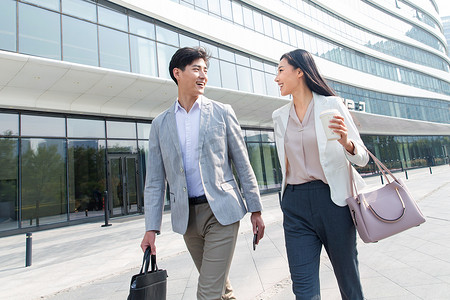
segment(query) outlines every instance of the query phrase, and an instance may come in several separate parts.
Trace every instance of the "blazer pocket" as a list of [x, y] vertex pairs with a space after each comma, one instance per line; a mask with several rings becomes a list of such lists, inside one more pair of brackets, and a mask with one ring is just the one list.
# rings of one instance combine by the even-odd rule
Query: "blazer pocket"
[[222, 190], [225, 191], [233, 190], [235, 187], [235, 186], [233, 181], [228, 181], [221, 184], [221, 186]]
[[170, 202], [173, 203], [175, 202], [175, 194], [171, 192], [170, 191], [169, 199], [170, 197]]

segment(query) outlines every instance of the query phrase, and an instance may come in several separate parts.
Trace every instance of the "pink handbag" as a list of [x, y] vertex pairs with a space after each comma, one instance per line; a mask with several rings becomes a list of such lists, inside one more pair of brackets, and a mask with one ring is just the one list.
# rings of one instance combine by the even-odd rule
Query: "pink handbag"
[[[387, 184], [374, 191], [358, 194], [353, 178], [352, 169], [349, 162], [350, 181], [352, 196], [346, 199], [354, 223], [361, 239], [366, 243], [375, 242], [426, 222], [424, 216], [410, 194], [406, 186], [401, 179], [397, 179], [371, 152], [366, 149], [369, 154], [386, 180]], [[386, 173], [392, 177], [393, 181], [389, 181], [388, 177]]]

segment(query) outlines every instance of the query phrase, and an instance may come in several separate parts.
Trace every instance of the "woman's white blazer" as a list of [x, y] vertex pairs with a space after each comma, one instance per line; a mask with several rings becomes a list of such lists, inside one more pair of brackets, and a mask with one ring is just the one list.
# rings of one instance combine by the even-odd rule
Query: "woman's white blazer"
[[[365, 166], [369, 159], [367, 152], [363, 147], [363, 143], [359, 135], [358, 131], [348, 110], [345, 106], [341, 98], [333, 96], [323, 96], [313, 92], [315, 126], [320, 160], [326, 179], [330, 188], [331, 198], [334, 203], [339, 206], [345, 206], [347, 198], [351, 196], [349, 173], [348, 167], [349, 167], [348, 161], [360, 166]], [[352, 141], [355, 147], [355, 155], [349, 154], [337, 140], [328, 141], [321, 122], [319, 116], [321, 112], [329, 109], [337, 109], [343, 117], [348, 130], [348, 139]], [[275, 140], [283, 177], [282, 184], [282, 196], [286, 185], [286, 171], [287, 159], [285, 155], [284, 140], [292, 102], [274, 111], [272, 115], [274, 123]], [[356, 185], [358, 189], [362, 189], [365, 185], [364, 181], [357, 171], [351, 166]]]

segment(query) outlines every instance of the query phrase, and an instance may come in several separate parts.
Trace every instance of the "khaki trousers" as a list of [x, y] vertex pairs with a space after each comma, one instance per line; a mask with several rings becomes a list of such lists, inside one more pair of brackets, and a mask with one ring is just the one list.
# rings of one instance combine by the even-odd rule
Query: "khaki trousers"
[[239, 226], [239, 222], [224, 226], [219, 223], [212, 212], [208, 203], [202, 204], [190, 205], [189, 220], [188, 227], [184, 237], [185, 242], [189, 252], [199, 272], [197, 295], [197, 300], [221, 300], [235, 299], [232, 288], [228, 279], [228, 275], [235, 248]]

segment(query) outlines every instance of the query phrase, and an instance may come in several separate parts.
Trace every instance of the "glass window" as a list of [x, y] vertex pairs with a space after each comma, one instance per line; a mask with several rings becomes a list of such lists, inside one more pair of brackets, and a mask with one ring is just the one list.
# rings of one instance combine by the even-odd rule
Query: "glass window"
[[253, 14], [252, 10], [245, 6], [243, 6], [243, 12], [244, 26], [251, 29], [254, 29]]
[[59, 60], [61, 59], [61, 44], [60, 40], [61, 36], [60, 27], [60, 15], [49, 11], [21, 3], [19, 3], [19, 52]]
[[144, 139], [148, 141], [151, 128], [151, 123], [137, 123], [138, 137], [138, 139]]
[[77, 119], [74, 118], [67, 118], [67, 137], [92, 138], [105, 138], [105, 122], [102, 120]]
[[118, 31], [101, 26], [99, 26], [99, 38], [100, 60], [100, 66], [113, 69], [124, 71], [130, 71], [129, 53], [128, 38], [128, 34], [123, 33]]
[[[1, 166], [0, 171], [0, 231], [14, 229], [18, 228], [18, 138], [0, 138], [0, 150], [1, 148], [0, 163]], [[0, 127], [2, 121], [3, 115], [0, 118]]]
[[280, 169], [276, 151], [275, 143], [261, 143], [262, 148], [263, 156], [267, 188], [271, 189], [280, 187], [281, 179], [281, 171]]
[[222, 0], [220, 1], [221, 9], [221, 13], [222, 17], [226, 19], [231, 21], [233, 18], [232, 11], [232, 7], [231, 0]]
[[91, 21], [96, 22], [97, 20], [96, 6], [94, 3], [80, 0], [62, 0], [62, 12], [71, 15]]
[[264, 15], [263, 14], [264, 31], [265, 34], [270, 37], [273, 37], [273, 31], [272, 24], [272, 20], [268, 17]]
[[259, 12], [253, 11], [254, 20], [255, 28], [256, 31], [262, 33], [264, 33], [263, 17], [262, 16]]
[[215, 14], [220, 16], [221, 12], [220, 11], [220, 0], [209, 0], [208, 3], [209, 11]]
[[249, 158], [252, 168], [253, 169], [257, 179], [258, 185], [260, 188], [265, 187], [263, 172], [264, 167], [262, 163], [261, 156], [260, 143], [247, 143], [247, 148], [249, 156]]
[[264, 70], [263, 62], [261, 60], [257, 60], [252, 58], [250, 59], [251, 63], [251, 67], [255, 69], [262, 70]]
[[99, 216], [104, 215], [103, 206], [103, 193], [106, 189], [105, 182], [106, 182], [105, 161], [105, 140], [68, 140], [68, 166], [69, 180], [68, 184], [69, 192], [69, 216], [70, 220]]
[[277, 72], [277, 65], [275, 65], [264, 62], [263, 65], [264, 63], [264, 68], [265, 72], [267, 72], [273, 74], [274, 77]]
[[158, 43], [157, 45], [158, 61], [158, 65], [159, 77], [170, 79], [171, 79], [168, 68], [171, 58], [176, 51], [177, 49], [178, 48]]
[[131, 59], [132, 68], [132, 72], [146, 75], [150, 76], [157, 77], [158, 72], [157, 74], [156, 44], [155, 42], [147, 39], [138, 37], [136, 36], [130, 35]]
[[252, 85], [251, 68], [240, 66], [238, 64], [237, 68], [238, 82], [239, 86], [239, 90], [249, 92], [253, 92]]
[[290, 44], [296, 47], [297, 47], [297, 43], [296, 30], [292, 27], [290, 26], [288, 27], [289, 33]]
[[280, 22], [277, 21], [273, 19], [272, 18], [273, 35], [274, 39], [280, 40], [281, 42], [281, 33]]
[[136, 141], [124, 140], [108, 140], [108, 145], [107, 149], [108, 153], [137, 153], [137, 145]]
[[264, 72], [252, 69], [252, 78], [253, 82], [254, 92], [258, 94], [262, 94], [264, 95], [266, 94], [265, 77]]
[[146, 21], [130, 16], [129, 18], [129, 22], [130, 32], [150, 39], [155, 39], [155, 25], [151, 23], [149, 22], [151, 21]]
[[235, 54], [236, 62], [236, 63], [241, 65], [250, 67], [250, 61], [249, 57], [238, 54]]
[[262, 131], [261, 134], [261, 138], [262, 142], [275, 142], [274, 136], [274, 132], [272, 131]]
[[244, 24], [242, 8], [241, 4], [238, 3], [234, 1], [232, 1], [233, 19], [234, 22], [238, 24], [243, 25]]
[[126, 15], [122, 13], [105, 7], [99, 6], [98, 7], [98, 19], [99, 23], [107, 26], [125, 31], [128, 31], [128, 26], [127, 15]]
[[59, 0], [25, 0], [26, 2], [35, 4], [42, 7], [48, 8], [54, 10], [59, 11], [60, 5]]
[[180, 43], [180, 47], [198, 47], [199, 45], [199, 41], [196, 39], [180, 34], [179, 33]]
[[21, 144], [21, 185], [22, 205], [21, 209], [22, 227], [28, 227], [67, 221], [66, 173], [66, 142], [62, 139], [27, 139], [23, 138]]
[[176, 46], [179, 46], [178, 35], [179, 34], [175, 32], [165, 28], [159, 27], [161, 26], [156, 26], [156, 29], [157, 41]]
[[214, 58], [210, 58], [209, 62], [208, 73], [208, 82], [207, 84], [212, 86], [221, 87], [221, 83], [220, 70], [219, 62], [218, 60]]
[[133, 122], [108, 121], [107, 121], [107, 134], [108, 138], [136, 138], [136, 124]]
[[16, 51], [16, 2], [12, 0], [0, 1], [0, 49], [11, 51]]
[[282, 41], [289, 44], [290, 43], [289, 34], [288, 26], [286, 24], [282, 23], [280, 23], [280, 25]]
[[212, 45], [204, 42], [202, 41], [200, 41], [200, 46], [204, 48], [209, 52], [212, 57], [218, 58], [219, 56], [218, 51], [218, 47]]
[[[97, 25], [66, 16], [62, 16], [63, 28], [62, 26], [63, 34], [63, 60], [87, 65], [98, 66], [98, 52]], [[79, 33], [83, 31], [83, 35]]]
[[277, 97], [278, 95], [278, 89], [276, 84], [274, 81], [275, 77], [274, 73], [265, 73], [266, 85], [267, 89], [267, 93], [268, 95]]
[[226, 50], [222, 48], [219, 48], [219, 58], [225, 60], [232, 62], [236, 62], [235, 61], [234, 53], [230, 51]]
[[239, 90], [238, 89], [236, 74], [236, 67], [234, 64], [223, 61], [220, 61], [220, 65], [222, 82], [222, 87], [235, 90]]
[[60, 137], [65, 137], [65, 119], [60, 117], [34, 116], [36, 115], [21, 115], [21, 135], [26, 136], [37, 136]]
[[261, 132], [258, 130], [245, 130], [245, 141], [250, 142], [260, 142], [261, 140]]
[[195, 6], [200, 8], [204, 10], [208, 10], [208, 0], [195, 0]]
[[19, 119], [17, 114], [0, 113], [0, 135], [8, 136], [19, 135]]

